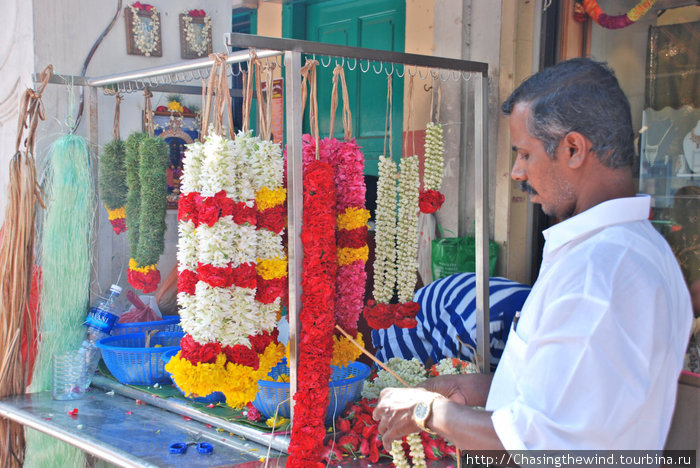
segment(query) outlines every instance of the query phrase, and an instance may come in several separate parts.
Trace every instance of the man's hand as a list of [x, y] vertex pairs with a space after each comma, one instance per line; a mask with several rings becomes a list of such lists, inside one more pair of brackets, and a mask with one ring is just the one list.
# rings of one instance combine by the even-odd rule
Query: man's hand
[[422, 388], [386, 388], [381, 391], [377, 405], [373, 413], [373, 418], [379, 422], [378, 431], [382, 438], [383, 445], [387, 451], [391, 450], [391, 441], [399, 439], [408, 434], [420, 431], [413, 418], [413, 412], [416, 405], [420, 402], [428, 402], [436, 397], [436, 393], [428, 391]]
[[487, 398], [492, 376], [484, 374], [469, 374], [467, 375], [444, 375], [431, 378], [418, 385], [419, 386], [429, 391], [438, 393], [458, 404], [470, 406], [484, 406]]

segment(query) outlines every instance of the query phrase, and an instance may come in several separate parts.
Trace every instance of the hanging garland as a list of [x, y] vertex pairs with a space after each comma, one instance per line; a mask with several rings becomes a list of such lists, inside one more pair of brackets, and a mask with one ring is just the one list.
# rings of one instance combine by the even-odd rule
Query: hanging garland
[[614, 16], [606, 15], [599, 6], [597, 0], [577, 0], [574, 12], [574, 18], [579, 22], [583, 22], [586, 18], [586, 14], [592, 18], [597, 24], [608, 29], [619, 29], [624, 28], [636, 22], [646, 14], [647, 14], [652, 7], [656, 2], [656, 0], [642, 0], [625, 14]]
[[164, 140], [141, 133], [137, 133], [130, 136], [126, 144], [126, 180], [128, 189], [126, 204], [126, 221], [128, 230], [131, 256], [127, 273], [128, 279], [131, 286], [146, 293], [154, 291], [160, 281], [160, 273], [157, 269], [157, 262], [164, 249], [165, 215], [167, 207], [167, 190], [166, 169], [168, 161], [168, 147]]
[[445, 200], [445, 196], [439, 191], [442, 184], [444, 169], [444, 147], [443, 128], [441, 124], [436, 122], [429, 122], [426, 127], [425, 146], [425, 162], [423, 182], [423, 189], [420, 194], [419, 201], [419, 205], [421, 213], [433, 213], [440, 209]]
[[103, 202], [108, 213], [108, 218], [112, 226], [113, 230], [117, 235], [127, 230], [126, 221], [126, 202], [127, 192], [125, 158], [125, 146], [122, 140], [116, 139], [106, 144], [100, 158], [99, 175], [98, 181], [100, 193]]
[[[367, 302], [363, 314], [369, 326], [375, 329], [384, 329], [395, 325], [401, 328], [414, 328], [417, 324], [415, 317], [421, 307], [412, 300], [416, 281], [418, 238], [417, 228], [419, 205], [419, 169], [417, 156], [402, 157], [397, 190], [397, 170], [389, 144], [389, 156], [379, 156], [379, 179], [377, 185], [376, 232], [375, 237], [376, 241], [374, 271], [374, 299]], [[392, 92], [391, 75], [389, 75], [387, 93], [387, 120], [388, 134], [391, 135], [391, 96]], [[398, 304], [390, 304], [394, 294], [395, 284], [398, 292]], [[399, 201], [397, 218], [397, 192]], [[408, 89], [412, 91], [412, 79]], [[413, 92], [409, 90], [409, 101]]]
[[331, 377], [330, 361], [333, 349], [335, 286], [337, 266], [335, 230], [336, 220], [335, 212], [336, 196], [333, 168], [329, 164], [319, 161], [313, 161], [308, 165], [304, 175], [303, 230], [302, 234], [303, 252], [302, 305], [300, 316], [302, 332], [299, 347], [298, 374], [304, 377], [298, 381], [298, 390], [294, 397], [296, 403], [289, 452], [288, 466], [295, 467], [315, 466], [320, 459], [325, 431], [324, 423], [329, 396], [327, 383]]
[[204, 396], [215, 391], [224, 392], [228, 406], [241, 407], [256, 398], [257, 384], [284, 355], [284, 347], [277, 342], [275, 327], [287, 276], [285, 255], [281, 237], [285, 221], [284, 216], [279, 220], [280, 206], [284, 206], [286, 193], [283, 187], [283, 162], [280, 147], [242, 130], [234, 141], [222, 135], [220, 114], [229, 104], [223, 105], [219, 98], [228, 95], [225, 78], [216, 83], [217, 77], [225, 77], [225, 60], [218, 56], [209, 81], [209, 100], [214, 86], [220, 86], [215, 105], [216, 127], [207, 127], [208, 111], [203, 114], [205, 128], [209, 128], [206, 140], [186, 146], [178, 214], [178, 301], [183, 329], [188, 333], [181, 342], [182, 350], [166, 367], [181, 390], [188, 394]]

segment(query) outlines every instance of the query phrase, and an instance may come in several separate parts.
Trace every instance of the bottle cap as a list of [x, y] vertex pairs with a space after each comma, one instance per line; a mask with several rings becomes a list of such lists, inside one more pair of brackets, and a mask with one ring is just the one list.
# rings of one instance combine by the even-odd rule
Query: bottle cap
[[113, 284], [110, 288], [110, 290], [118, 294], [121, 294], [122, 291], [122, 287], [116, 284]]

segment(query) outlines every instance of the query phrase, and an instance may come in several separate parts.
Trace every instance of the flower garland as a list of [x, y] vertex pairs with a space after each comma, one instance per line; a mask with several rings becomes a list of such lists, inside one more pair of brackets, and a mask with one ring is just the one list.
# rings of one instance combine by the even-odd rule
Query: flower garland
[[643, 0], [624, 14], [613, 16], [605, 14], [599, 6], [597, 0], [576, 1], [574, 17], [577, 21], [582, 22], [586, 20], [586, 14], [592, 18], [597, 24], [608, 29], [619, 29], [624, 28], [636, 22], [648, 12], [656, 2], [656, 0]]
[[[367, 244], [368, 222], [371, 214], [365, 207], [366, 186], [364, 180], [364, 156], [354, 139], [342, 142], [336, 139], [324, 138], [319, 141], [319, 160], [332, 166], [334, 170], [334, 179], [337, 192], [336, 212], [337, 222], [336, 240], [337, 244], [338, 270], [336, 281], [336, 294], [335, 311], [336, 323], [349, 333], [353, 335], [357, 334], [357, 322], [363, 308], [366, 279], [365, 265], [370, 252]], [[307, 133], [303, 138], [303, 163], [306, 168], [316, 157], [315, 140]]]
[[[129, 7], [132, 13], [133, 22], [132, 31], [134, 42], [139, 51], [146, 56], [150, 56], [158, 47], [158, 40], [160, 32], [159, 10], [152, 5], [136, 2]], [[150, 24], [139, 16], [139, 11], [145, 12], [150, 14]]]
[[279, 146], [242, 132], [233, 141], [211, 132], [204, 142], [188, 145], [185, 156], [178, 216], [179, 241], [178, 246], [178, 296], [182, 326], [188, 333], [181, 343], [183, 351], [172, 363], [170, 370], [176, 383], [184, 392], [205, 395], [214, 391], [223, 391], [230, 406], [241, 407], [256, 397], [257, 384], [284, 355], [284, 347], [277, 342], [274, 329], [281, 304], [281, 297], [286, 291], [287, 263], [282, 242], [282, 232], [287, 219], [279, 213], [286, 199], [286, 192], [283, 187], [283, 161]]
[[[211, 46], [209, 36], [211, 31], [212, 21], [210, 16], [200, 9], [198, 10], [194, 9], [192, 10], [183, 10], [182, 15], [184, 26], [186, 41], [190, 49], [195, 52], [198, 56], [202, 56], [206, 54]], [[191, 19], [200, 17], [203, 18], [204, 22], [199, 32], [196, 30], [198, 29]]]
[[125, 157], [125, 149], [124, 142], [119, 139], [115, 139], [105, 145], [103, 153], [100, 158], [98, 183], [101, 197], [107, 211], [109, 220], [115, 233], [119, 234], [126, 231], [126, 201], [127, 191]]
[[434, 122], [429, 122], [426, 128], [425, 145], [425, 162], [423, 182], [423, 189], [420, 194], [419, 203], [421, 213], [433, 213], [440, 209], [445, 200], [444, 194], [439, 191], [442, 184], [444, 168], [444, 146], [443, 129], [441, 124]]
[[276, 333], [264, 333], [248, 337], [252, 347], [241, 345], [223, 346], [219, 343], [199, 343], [187, 334], [181, 341], [181, 350], [166, 364], [165, 369], [173, 375], [179, 388], [188, 396], [195, 397], [204, 396], [217, 391], [224, 393], [228, 405], [232, 407], [242, 407], [255, 398], [257, 391], [257, 381], [266, 377], [269, 372], [282, 358], [284, 351], [283, 345], [278, 342]]
[[397, 167], [393, 159], [385, 156], [380, 156], [378, 165], [379, 175], [377, 186], [376, 227], [375, 241], [374, 282], [374, 299], [379, 303], [388, 304], [393, 296], [396, 279], [396, 252], [395, 248], [396, 228]]
[[[416, 316], [420, 308], [418, 304], [412, 301], [416, 282], [418, 241], [417, 222], [419, 199], [419, 169], [417, 155], [402, 158], [398, 189], [399, 195], [398, 222], [396, 216], [396, 165], [390, 158], [380, 156], [378, 190], [377, 188], [376, 235], [374, 300], [369, 300], [364, 308], [363, 313], [370, 327], [377, 329], [387, 328], [394, 325], [404, 328], [412, 328], [417, 325]], [[393, 296], [395, 283], [397, 287], [399, 304], [389, 304]]]
[[331, 376], [330, 362], [333, 349], [335, 286], [337, 267], [335, 225], [336, 187], [333, 179], [334, 171], [330, 164], [315, 160], [307, 165], [304, 175], [303, 229], [301, 237], [304, 250], [303, 254], [302, 303], [300, 318], [302, 328], [298, 367], [299, 374], [305, 377], [299, 381], [299, 388], [294, 396], [296, 403], [289, 452], [288, 466], [300, 467], [313, 466], [321, 459], [321, 450], [325, 433], [324, 419], [328, 402], [328, 382]]
[[154, 291], [160, 281], [160, 273], [157, 269], [157, 262], [164, 249], [165, 216], [167, 205], [167, 190], [166, 169], [168, 162], [168, 147], [163, 139], [156, 137], [150, 137], [141, 133], [134, 133], [127, 139], [125, 160], [126, 172], [126, 179], [128, 190], [126, 200], [126, 223], [129, 231], [130, 257], [127, 273], [128, 280], [131, 286], [146, 293]]

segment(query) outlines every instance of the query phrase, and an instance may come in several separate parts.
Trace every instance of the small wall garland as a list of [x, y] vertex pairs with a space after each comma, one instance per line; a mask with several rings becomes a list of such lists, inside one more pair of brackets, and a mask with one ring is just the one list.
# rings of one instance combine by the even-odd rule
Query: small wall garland
[[[197, 57], [201, 57], [211, 52], [211, 35], [212, 21], [211, 16], [201, 9], [194, 9], [190, 10], [183, 10], [181, 14], [184, 38], [185, 43], [189, 51], [194, 53]], [[197, 18], [202, 18], [201, 30], [197, 32], [197, 24], [192, 20]]]
[[624, 28], [636, 22], [643, 16], [648, 13], [657, 0], [642, 0], [634, 7], [630, 9], [627, 13], [620, 15], [612, 16], [605, 14], [599, 6], [597, 0], [577, 0], [574, 11], [574, 18], [579, 22], [584, 22], [588, 14], [597, 24], [608, 29], [619, 29]]
[[[133, 44], [144, 56], [159, 55], [160, 35], [160, 15], [158, 9], [151, 5], [139, 2], [136, 2], [129, 6], [132, 24], [131, 31], [127, 30], [127, 34], [131, 34], [133, 38]], [[149, 16], [150, 25], [141, 17], [140, 13], [145, 13]]]

